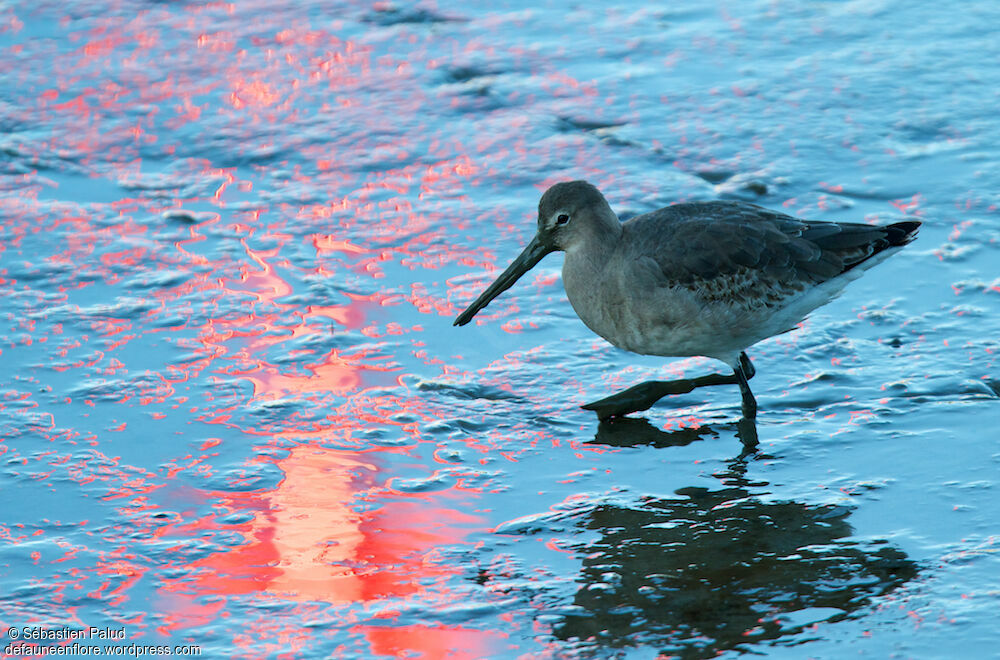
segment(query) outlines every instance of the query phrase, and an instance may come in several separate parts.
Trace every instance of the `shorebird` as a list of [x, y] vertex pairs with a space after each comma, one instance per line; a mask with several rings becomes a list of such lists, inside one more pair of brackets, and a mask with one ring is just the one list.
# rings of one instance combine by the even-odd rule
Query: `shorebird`
[[725, 362], [734, 372], [676, 381], [651, 381], [583, 406], [604, 419], [645, 410], [667, 394], [682, 393], [704, 385], [737, 384], [741, 390], [743, 418], [754, 419], [758, 406], [747, 382], [756, 372], [745, 350], [761, 340], [792, 330], [812, 311], [837, 296], [850, 281], [914, 240], [921, 222], [908, 220], [881, 226], [804, 220], [748, 203], [732, 201], [678, 203], [620, 222], [601, 192], [585, 180], [557, 183], [544, 192], [538, 206], [538, 233], [510, 265], [453, 323], [465, 325], [483, 308], [552, 251], [566, 252], [561, 276], [569, 303], [586, 326], [615, 346], [639, 354], [672, 357], [704, 356]]

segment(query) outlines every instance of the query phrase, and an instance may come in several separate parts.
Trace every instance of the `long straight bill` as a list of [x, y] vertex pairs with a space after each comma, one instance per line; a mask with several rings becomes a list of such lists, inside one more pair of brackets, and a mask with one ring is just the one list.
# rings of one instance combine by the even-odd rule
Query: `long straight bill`
[[519, 278], [533, 267], [547, 254], [554, 251], [553, 247], [543, 245], [537, 234], [521, 253], [499, 277], [463, 312], [454, 321], [454, 326], [461, 326], [466, 324], [483, 308], [491, 301], [513, 285]]

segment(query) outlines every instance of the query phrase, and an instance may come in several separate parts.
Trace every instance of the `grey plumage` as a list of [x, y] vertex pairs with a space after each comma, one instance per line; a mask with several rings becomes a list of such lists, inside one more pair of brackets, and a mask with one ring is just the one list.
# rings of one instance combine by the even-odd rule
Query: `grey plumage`
[[463, 325], [551, 251], [564, 250], [563, 283], [572, 308], [589, 328], [615, 345], [637, 353], [666, 356], [705, 355], [730, 364], [743, 393], [745, 415], [752, 417], [757, 407], [745, 381], [754, 373], [744, 350], [760, 340], [787, 331], [817, 307], [829, 301], [862, 272], [915, 239], [920, 222], [904, 221], [884, 226], [855, 223], [806, 221], [749, 203], [716, 201], [676, 204], [620, 222], [598, 189], [585, 181], [559, 183], [546, 190], [538, 205], [538, 233], [515, 261], [454, 322]]
[[[668, 286], [687, 286], [693, 289], [705, 288], [711, 280], [723, 289], [735, 287], [735, 282], [751, 274], [762, 285], [779, 286], [788, 296], [842, 274], [888, 248], [905, 245], [914, 239], [919, 222], [906, 221], [886, 226], [833, 222], [809, 222], [744, 202], [696, 202], [673, 205], [633, 218], [622, 225], [634, 245], [645, 246], [639, 251], [655, 260]], [[778, 305], [783, 298], [779, 296], [770, 303]], [[669, 244], [677, 249], [664, 249]]]

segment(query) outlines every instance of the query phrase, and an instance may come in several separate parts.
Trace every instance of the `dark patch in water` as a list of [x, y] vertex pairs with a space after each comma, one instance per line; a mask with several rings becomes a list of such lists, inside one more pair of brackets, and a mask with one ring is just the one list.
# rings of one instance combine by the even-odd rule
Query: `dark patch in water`
[[362, 20], [382, 26], [390, 26], [404, 24], [428, 24], [465, 21], [466, 19], [448, 16], [423, 8], [400, 7], [388, 5], [376, 8], [373, 12], [366, 15]]
[[461, 399], [506, 400], [524, 402], [523, 398], [497, 388], [478, 384], [466, 384], [461, 386], [431, 381], [421, 381], [416, 386], [418, 390], [426, 392], [435, 392]]
[[998, 397], [1000, 397], [1000, 380], [987, 379], [983, 381], [986, 386]]
[[466, 66], [459, 65], [447, 69], [444, 74], [444, 79], [450, 83], [466, 83], [477, 78], [498, 75], [499, 72], [485, 68], [472, 65]]
[[695, 172], [696, 176], [714, 185], [725, 181], [732, 177], [735, 173], [731, 171], [721, 170], [703, 170]]
[[173, 209], [162, 212], [161, 217], [165, 220], [182, 222], [192, 224], [198, 224], [207, 221], [219, 218], [219, 214], [212, 212], [201, 212], [184, 209]]
[[617, 128], [624, 126], [628, 123], [624, 121], [608, 121], [602, 120], [577, 118], [566, 116], [560, 116], [557, 128], [560, 132], [581, 131], [589, 132]]

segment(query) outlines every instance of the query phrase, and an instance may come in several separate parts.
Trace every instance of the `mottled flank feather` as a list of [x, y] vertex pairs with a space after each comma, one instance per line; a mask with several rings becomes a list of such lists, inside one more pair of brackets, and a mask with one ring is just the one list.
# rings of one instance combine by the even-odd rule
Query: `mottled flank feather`
[[720, 303], [731, 307], [754, 311], [764, 308], [772, 308], [779, 307], [787, 297], [803, 292], [807, 286], [802, 281], [785, 281], [772, 277], [761, 277], [759, 272], [747, 266], [740, 266], [724, 276], [697, 278], [674, 284], [671, 286], [687, 289], [707, 304]]

